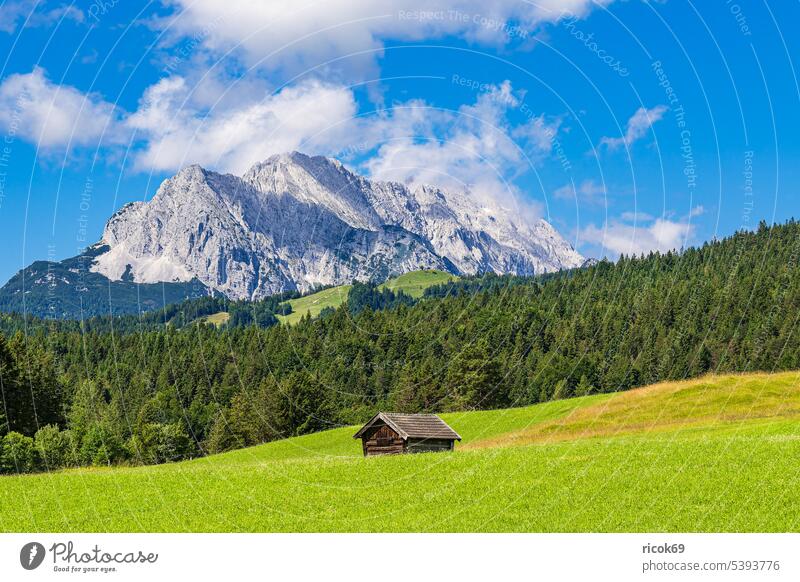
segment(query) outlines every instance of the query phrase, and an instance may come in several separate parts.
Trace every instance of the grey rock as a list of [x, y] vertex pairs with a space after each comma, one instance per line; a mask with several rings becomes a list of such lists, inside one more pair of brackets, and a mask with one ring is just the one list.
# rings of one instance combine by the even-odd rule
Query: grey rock
[[108, 220], [101, 243], [110, 249], [97, 257], [92, 269], [114, 281], [125, 278], [144, 283], [197, 280], [233, 299], [257, 299], [285, 290], [307, 291], [319, 285], [336, 285], [358, 280], [381, 280], [414, 270], [439, 269], [462, 275], [489, 272], [529, 275], [582, 266], [584, 259], [543, 219], [525, 220], [522, 215], [499, 205], [481, 206], [467, 192], [455, 193], [428, 186], [409, 186], [401, 183], [373, 181], [353, 173], [336, 160], [293, 152], [274, 156], [253, 166], [242, 177], [212, 172], [195, 165], [185, 168], [163, 183], [150, 201], [125, 205]]

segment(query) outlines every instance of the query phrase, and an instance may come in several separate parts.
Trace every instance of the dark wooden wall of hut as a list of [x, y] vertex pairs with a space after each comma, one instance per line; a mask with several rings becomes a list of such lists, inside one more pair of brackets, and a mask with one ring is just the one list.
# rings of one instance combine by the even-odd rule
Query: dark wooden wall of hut
[[365, 456], [384, 454], [399, 454], [405, 452], [405, 444], [402, 438], [391, 428], [384, 424], [372, 428], [362, 439], [362, 446]]

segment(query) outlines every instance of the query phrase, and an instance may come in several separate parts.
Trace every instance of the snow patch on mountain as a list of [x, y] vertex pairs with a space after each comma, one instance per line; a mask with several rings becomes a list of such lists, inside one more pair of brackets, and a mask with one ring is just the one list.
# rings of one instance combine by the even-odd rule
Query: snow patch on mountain
[[189, 282], [194, 276], [181, 264], [177, 263], [166, 256], [136, 256], [128, 251], [124, 243], [112, 248], [107, 252], [97, 257], [93, 271], [103, 274], [112, 280], [120, 280], [130, 276], [134, 281], [145, 282]]

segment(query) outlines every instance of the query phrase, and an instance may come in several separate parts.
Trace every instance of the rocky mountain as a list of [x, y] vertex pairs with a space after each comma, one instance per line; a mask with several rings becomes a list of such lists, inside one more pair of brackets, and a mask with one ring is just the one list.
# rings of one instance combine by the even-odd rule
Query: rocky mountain
[[543, 219], [528, 223], [501, 206], [487, 207], [473, 202], [469, 195], [423, 186], [411, 187], [400, 183], [371, 181], [350, 171], [336, 160], [293, 152], [272, 157], [252, 167], [241, 177], [220, 174], [192, 165], [163, 183], [151, 201], [128, 204], [109, 219], [101, 242], [110, 248], [96, 258], [92, 270], [116, 282], [126, 277], [138, 283], [187, 282], [195, 278], [208, 287], [236, 299], [256, 299], [285, 290], [306, 291], [318, 285], [333, 285], [356, 280], [382, 280], [405, 272], [422, 269], [442, 269], [458, 274], [474, 274], [487, 271], [528, 275], [581, 266], [585, 260]]
[[[524, 215], [498, 204], [487, 205], [476, 202], [468, 192], [447, 192], [431, 186], [411, 186], [394, 182], [373, 181], [352, 172], [336, 160], [293, 152], [275, 156], [253, 166], [242, 177], [208, 171], [194, 164], [164, 182], [150, 201], [127, 204], [108, 220], [101, 240], [83, 255], [60, 263], [39, 262], [21, 272], [0, 291], [0, 309], [18, 311], [21, 304], [47, 303], [47, 294], [61, 296], [63, 291], [76, 288], [73, 279], [79, 278], [85, 293], [88, 283], [101, 295], [67, 300], [67, 306], [59, 304], [56, 316], [73, 316], [80, 303], [102, 304], [112, 294], [125, 298], [120, 312], [144, 310], [140, 298], [184, 298], [218, 291], [232, 299], [259, 299], [281, 291], [296, 290], [304, 292], [321, 285], [338, 285], [355, 279], [380, 281], [413, 270], [438, 269], [462, 275], [490, 272], [529, 275], [582, 266], [584, 259], [543, 219], [525, 220]], [[136, 302], [130, 295], [138, 288]]]

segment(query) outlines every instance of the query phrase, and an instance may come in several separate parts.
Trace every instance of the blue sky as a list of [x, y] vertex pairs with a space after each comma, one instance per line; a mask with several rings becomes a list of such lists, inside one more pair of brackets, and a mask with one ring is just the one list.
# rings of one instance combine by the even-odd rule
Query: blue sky
[[692, 245], [766, 222], [783, 221], [798, 214], [800, 95], [794, 62], [800, 61], [799, 42], [789, 27], [800, 20], [800, 2], [585, 1], [363, 0], [294, 3], [200, 0], [142, 4], [114, 0], [62, 3], [8, 0], [0, 8], [0, 199], [0, 281], [34, 260], [68, 258], [99, 239], [106, 219], [124, 203], [152, 197], [161, 181], [191, 162], [224, 172], [242, 173], [251, 164], [279, 151], [296, 150], [337, 157], [356, 170], [380, 178], [432, 182], [451, 188], [468, 186], [473, 193], [545, 217], [585, 255], [599, 257]]

